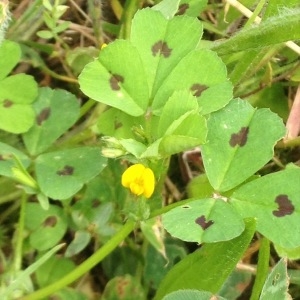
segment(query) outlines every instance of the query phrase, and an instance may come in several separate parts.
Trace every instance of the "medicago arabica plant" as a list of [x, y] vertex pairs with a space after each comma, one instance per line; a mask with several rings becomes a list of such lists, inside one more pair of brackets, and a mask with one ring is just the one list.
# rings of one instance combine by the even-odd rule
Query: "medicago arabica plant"
[[[164, 1], [155, 6], [137, 10], [129, 27], [122, 27], [125, 39], [116, 39], [100, 49], [98, 56], [85, 65], [78, 78], [81, 93], [90, 98], [87, 103], [96, 102], [97, 123], [76, 135], [76, 123], [82, 116], [82, 109], [76, 96], [64, 90], [45, 87], [39, 88], [31, 76], [22, 74], [7, 76], [20, 59], [20, 48], [16, 43], [5, 41], [0, 50], [3, 58], [14, 52], [14, 59], [5, 61], [0, 76], [0, 128], [8, 132], [22, 135], [23, 149], [5, 142], [0, 143], [0, 171], [2, 176], [17, 181], [21, 187], [20, 229], [16, 244], [18, 250], [12, 270], [3, 281], [0, 294], [3, 298], [42, 299], [55, 293], [65, 300], [78, 294], [67, 287], [100, 263], [104, 273], [110, 278], [100, 299], [147, 299], [163, 300], [178, 299], [226, 299], [223, 290], [236, 265], [242, 258], [254, 237], [260, 245], [257, 273], [252, 295], [253, 299], [269, 299], [275, 295], [288, 300], [287, 259], [281, 259], [269, 275], [270, 241], [282, 257], [300, 247], [300, 232], [299, 212], [300, 202], [299, 167], [290, 163], [283, 170], [260, 176], [258, 172], [274, 157], [274, 147], [287, 133], [282, 119], [268, 108], [255, 108], [247, 101], [236, 96], [236, 91], [243, 91], [238, 79], [239, 70], [234, 67], [229, 77], [224, 61], [234, 59], [217, 55], [238, 52], [229, 39], [223, 43], [206, 43], [202, 40], [203, 24], [196, 17], [206, 4], [203, 0], [196, 5], [189, 1]], [[168, 203], [163, 196], [163, 186], [167, 179], [172, 156], [192, 149], [201, 156], [204, 173], [191, 181], [186, 199]], [[26, 243], [38, 253], [36, 261], [24, 270], [19, 266], [23, 234], [27, 234]], [[79, 254], [94, 241], [95, 245], [92, 253], [76, 266], [70, 258]], [[246, 36], [255, 36], [257, 28], [252, 27], [233, 37], [238, 46], [242, 40], [250, 44]], [[71, 24], [65, 23], [58, 31], [60, 13], [51, 31], [57, 42], [61, 41], [59, 33]], [[297, 8], [288, 19], [281, 20], [281, 26], [294, 25]], [[25, 94], [8, 88], [19, 83], [27, 86]], [[93, 131], [99, 134], [100, 143], [85, 138]], [[188, 255], [184, 245], [202, 245]], [[262, 42], [261, 47], [268, 47], [272, 43], [259, 32]], [[34, 291], [30, 275], [34, 273], [39, 290]], [[129, 266], [119, 264], [120, 257], [126, 257]], [[17, 122], [10, 122], [9, 113], [19, 117]], [[266, 30], [273, 30], [267, 19], [263, 25]], [[60, 273], [45, 277], [52, 268]], [[53, 6], [45, 0], [44, 6], [53, 10]], [[75, 234], [70, 238], [68, 234], [70, 229]], [[58, 242], [66, 241], [65, 249]], [[121, 298], [119, 286], [124, 286]], [[61, 111], [69, 112], [61, 118]], [[68, 8], [63, 5], [61, 13]]]

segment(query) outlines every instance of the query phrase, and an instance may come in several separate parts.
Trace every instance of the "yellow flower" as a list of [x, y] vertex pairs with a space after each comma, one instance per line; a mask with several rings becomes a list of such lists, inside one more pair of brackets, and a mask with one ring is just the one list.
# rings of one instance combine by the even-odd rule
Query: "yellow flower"
[[140, 164], [135, 164], [131, 166], [126, 170], [125, 171], [122, 176], [122, 185], [125, 187], [130, 189], [132, 193], [139, 196], [139, 195], [143, 195], [147, 198], [150, 198], [153, 193], [155, 185], [155, 179], [153, 171], [149, 168], [146, 168], [144, 165]]

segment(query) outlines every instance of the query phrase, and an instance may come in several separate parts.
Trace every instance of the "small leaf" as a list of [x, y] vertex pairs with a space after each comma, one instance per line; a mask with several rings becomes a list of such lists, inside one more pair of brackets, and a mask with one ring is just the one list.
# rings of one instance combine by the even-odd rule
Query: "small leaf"
[[164, 214], [162, 219], [164, 227], [171, 235], [184, 241], [202, 243], [211, 243], [233, 239], [240, 234], [244, 229], [244, 222], [230, 206], [221, 199], [210, 199], [194, 200], [186, 204], [177, 207]]
[[75, 269], [75, 263], [71, 260], [67, 258], [63, 257], [61, 257], [57, 255], [58, 256], [53, 256], [40, 267], [35, 274], [37, 282], [40, 288], [51, 284], [54, 283], [66, 275], [70, 272]]
[[[208, 130], [207, 143], [202, 146], [202, 155], [205, 168], [207, 175], [212, 186], [219, 191], [226, 191], [231, 189], [243, 182], [267, 163], [273, 157], [273, 147], [278, 140], [283, 137], [286, 131], [282, 120], [268, 109], [255, 109], [244, 100], [237, 99], [231, 101], [225, 108], [211, 114], [207, 124]], [[264, 128], [268, 128], [268, 130], [261, 130]]]
[[0, 65], [0, 80], [6, 77], [11, 71], [19, 61], [21, 57], [21, 50], [18, 44], [12, 41], [4, 40], [0, 47], [0, 58], [1, 56]]
[[37, 179], [41, 190], [44, 194], [50, 198], [63, 200], [72, 196], [82, 188], [84, 184], [88, 182], [102, 171], [106, 164], [106, 159], [102, 157], [98, 148], [88, 147], [82, 147], [43, 154], [37, 157], [35, 166]]
[[39, 36], [41, 38], [46, 39], [50, 39], [54, 37], [53, 33], [51, 32], [53, 31], [45, 30], [41, 30], [36, 33], [38, 37]]
[[76, 231], [75, 234], [74, 238], [68, 246], [65, 253], [65, 257], [71, 257], [79, 253], [80, 252], [87, 246], [91, 239], [91, 236], [89, 232], [82, 230], [78, 230], [80, 231]]
[[192, 112], [198, 112], [199, 106], [195, 97], [190, 92], [186, 90], [180, 91], [175, 91], [171, 97], [167, 101], [163, 108], [162, 113], [160, 117], [158, 126], [157, 130], [158, 134], [158, 137], [162, 137], [166, 134], [172, 134], [180, 125], [185, 118]]
[[36, 203], [27, 203], [25, 210], [26, 210], [25, 219], [25, 225], [31, 232], [29, 240], [32, 247], [40, 251], [46, 250], [54, 246], [61, 240], [65, 233], [68, 225], [67, 220], [62, 209], [56, 206], [50, 205], [48, 210], [42, 209], [40, 205]]
[[162, 281], [153, 300], [160, 300], [169, 293], [182, 289], [194, 289], [208, 291], [214, 294], [218, 292], [246, 250], [252, 238], [255, 231], [255, 221], [247, 219], [245, 224], [246, 226], [244, 232], [239, 236], [229, 241], [205, 244], [198, 250], [187, 256], [173, 267], [168, 273]]
[[33, 125], [34, 119], [34, 112], [31, 104], [35, 99], [37, 95], [37, 85], [32, 76], [22, 74], [18, 74], [16, 75], [10, 76], [0, 81], [0, 128], [7, 131], [14, 133], [21, 133], [25, 132]]
[[287, 263], [286, 259], [281, 259], [276, 265], [271, 272], [264, 285], [261, 295], [259, 299], [261, 300], [278, 299], [292, 300], [292, 298], [288, 293], [289, 278], [287, 272]]
[[242, 186], [235, 191], [230, 199], [230, 202], [240, 214], [243, 218], [250, 217], [254, 217], [257, 221], [257, 230], [267, 238], [276, 244], [284, 248], [295, 248], [300, 246], [300, 236], [294, 233], [300, 231], [300, 225], [299, 221], [300, 215], [300, 187], [299, 183], [300, 173], [300, 168], [291, 168], [286, 170], [270, 174], [250, 182]]
[[33, 106], [36, 113], [35, 123], [30, 130], [23, 135], [24, 142], [28, 150], [31, 155], [36, 155], [44, 151], [49, 147], [68, 129], [75, 123], [79, 116], [80, 105], [78, 100], [74, 95], [63, 90], [52, 90], [49, 88], [41, 88], [37, 99]]

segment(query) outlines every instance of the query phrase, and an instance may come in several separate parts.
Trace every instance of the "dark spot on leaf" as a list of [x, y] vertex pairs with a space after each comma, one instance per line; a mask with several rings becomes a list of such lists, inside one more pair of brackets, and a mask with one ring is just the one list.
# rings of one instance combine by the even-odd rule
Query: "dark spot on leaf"
[[114, 128], [115, 130], [121, 127], [122, 127], [123, 124], [120, 122], [115, 120], [114, 124]]
[[199, 97], [202, 93], [202, 92], [208, 88], [207, 86], [196, 83], [192, 85], [190, 89], [194, 96]]
[[184, 3], [180, 5], [176, 14], [174, 15], [183, 15], [189, 7], [189, 4], [188, 3]]
[[4, 100], [3, 105], [3, 107], [7, 108], [11, 107], [14, 103], [10, 100], [6, 100], [8, 99]]
[[278, 282], [280, 278], [280, 273], [276, 273], [272, 281], [272, 285], [274, 286], [277, 285]]
[[249, 127], [242, 127], [239, 132], [235, 134], [235, 133], [231, 135], [230, 144], [230, 146], [235, 147], [237, 145], [239, 145], [241, 147], [245, 145], [247, 141], [249, 131]]
[[74, 170], [75, 169], [71, 166], [66, 165], [62, 170], [57, 171], [57, 174], [61, 176], [68, 176], [73, 174]]
[[210, 220], [207, 223], [205, 216], [203, 215], [199, 217], [195, 220], [195, 223], [201, 226], [203, 230], [205, 230], [210, 227], [210, 226], [214, 224], [214, 221]]
[[0, 156], [0, 161], [4, 161], [5, 160], [3, 156], [1, 154]]
[[98, 199], [94, 199], [92, 202], [92, 206], [93, 208], [97, 208], [100, 204], [100, 201]]
[[43, 226], [46, 227], [54, 227], [56, 225], [57, 221], [57, 217], [55, 216], [51, 216], [47, 217], [43, 223]]
[[277, 217], [283, 217], [287, 215], [291, 215], [294, 211], [295, 210], [294, 206], [291, 201], [288, 197], [287, 195], [280, 195], [276, 197], [275, 201], [278, 205], [278, 209], [273, 211], [273, 215]]
[[182, 208], [187, 209], [192, 208], [188, 205], [184, 205], [183, 207], [182, 205]]
[[36, 123], [40, 126], [41, 126], [43, 122], [49, 118], [51, 111], [50, 107], [46, 107], [48, 108], [44, 108], [37, 116], [36, 119]]
[[119, 83], [123, 83], [125, 78], [120, 75], [116, 74], [112, 74], [111, 78], [109, 80], [110, 85], [112, 89], [113, 90], [117, 91], [121, 89], [120, 85], [119, 84]]
[[157, 54], [162, 55], [166, 58], [170, 56], [172, 51], [172, 49], [168, 47], [167, 43], [161, 40], [159, 41], [153, 45], [151, 49], [152, 51], [153, 56], [156, 56]]

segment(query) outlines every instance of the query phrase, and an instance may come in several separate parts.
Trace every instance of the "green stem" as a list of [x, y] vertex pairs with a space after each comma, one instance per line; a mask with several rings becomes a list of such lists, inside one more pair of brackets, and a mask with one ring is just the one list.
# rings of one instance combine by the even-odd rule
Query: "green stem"
[[119, 35], [119, 38], [128, 39], [129, 39], [130, 35], [131, 27], [131, 23], [134, 15], [138, 9], [142, 1], [140, 0], [127, 0], [124, 8], [122, 18], [121, 20], [122, 24]]
[[270, 241], [264, 237], [261, 240], [261, 242], [259, 252], [257, 268], [256, 277], [252, 291], [252, 294], [250, 300], [258, 300], [260, 296], [263, 287], [269, 272], [270, 247]]
[[65, 287], [73, 282], [82, 276], [86, 273], [106, 257], [131, 233], [135, 226], [135, 222], [129, 219], [120, 230], [105, 244], [91, 256], [71, 272], [56, 282], [31, 294], [23, 297], [19, 300], [33, 300], [42, 299]]
[[24, 191], [22, 195], [21, 200], [21, 204], [20, 213], [17, 231], [16, 234], [16, 241], [14, 253], [14, 261], [13, 268], [14, 274], [21, 270], [22, 266], [22, 257], [23, 237], [24, 233], [25, 213], [25, 207], [27, 200], [27, 196]]

